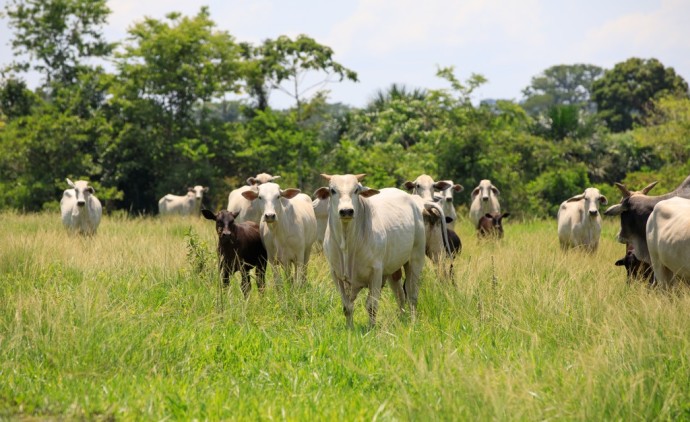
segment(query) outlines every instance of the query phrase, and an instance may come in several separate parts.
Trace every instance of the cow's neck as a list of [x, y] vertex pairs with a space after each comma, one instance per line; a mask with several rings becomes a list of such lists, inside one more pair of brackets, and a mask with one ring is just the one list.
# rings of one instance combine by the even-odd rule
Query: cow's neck
[[290, 227], [288, 220], [293, 221], [292, 215], [293, 213], [292, 206], [287, 199], [284, 204], [282, 200], [281, 200], [279, 205], [280, 209], [276, 209], [276, 221], [272, 224], [266, 224], [275, 237], [276, 241], [280, 244], [286, 244], [286, 240], [290, 235]]
[[329, 214], [329, 229], [335, 243], [338, 247], [341, 265], [340, 271], [347, 283], [352, 283], [353, 279], [355, 259], [353, 255], [356, 250], [358, 244], [362, 245], [366, 243], [365, 236], [367, 229], [371, 230], [370, 223], [372, 217], [369, 206], [364, 198], [358, 197], [359, 205], [354, 218], [348, 222], [344, 223], [338, 216], [336, 207], [331, 207], [331, 211]]

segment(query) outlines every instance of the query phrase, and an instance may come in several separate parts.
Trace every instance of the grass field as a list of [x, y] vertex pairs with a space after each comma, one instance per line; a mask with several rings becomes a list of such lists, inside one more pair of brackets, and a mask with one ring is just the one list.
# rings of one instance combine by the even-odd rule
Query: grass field
[[456, 287], [437, 280], [431, 267], [425, 268], [416, 323], [398, 317], [391, 289], [384, 289], [376, 328], [369, 331], [363, 292], [355, 304], [355, 330], [347, 330], [338, 294], [328, 275], [328, 264], [320, 253], [313, 254], [306, 286], [276, 289], [271, 282], [263, 296], [253, 289], [248, 301], [243, 300], [237, 276], [228, 291], [220, 292], [215, 269], [198, 273], [187, 256], [188, 230], [197, 234], [202, 258], [216, 245], [212, 223], [204, 220], [105, 217], [95, 238], [68, 237], [55, 214], [22, 215], [7, 213], [0, 215], [0, 419], [131, 419], [428, 420], [656, 420], [690, 420], [690, 294], [685, 286], [667, 294], [625, 281], [624, 270], [612, 263], [624, 255], [624, 247], [613, 240], [617, 229], [615, 220], [606, 220], [599, 251], [593, 256], [559, 250], [554, 221], [506, 222], [506, 238], [498, 243], [478, 242], [467, 222], [459, 230], [465, 248], [456, 262]]

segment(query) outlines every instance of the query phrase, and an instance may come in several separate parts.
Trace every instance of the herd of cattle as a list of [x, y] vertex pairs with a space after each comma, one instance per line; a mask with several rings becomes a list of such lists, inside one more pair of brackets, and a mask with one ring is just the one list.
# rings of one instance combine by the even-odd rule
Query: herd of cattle
[[[207, 187], [195, 186], [184, 196], [166, 195], [158, 201], [160, 215], [202, 215], [216, 224], [222, 278], [226, 286], [234, 272], [242, 272], [241, 289], [246, 297], [250, 290], [249, 271], [254, 268], [258, 290], [264, 290], [266, 265], [273, 265], [277, 285], [285, 272], [297, 283], [302, 283], [314, 242], [321, 247], [329, 264], [331, 276], [340, 293], [347, 324], [352, 327], [353, 302], [362, 288], [369, 288], [366, 306], [371, 326], [375, 323], [381, 288], [388, 282], [394, 292], [401, 313], [409, 303], [410, 315], [415, 316], [421, 274], [427, 256], [436, 264], [441, 278], [453, 278], [452, 262], [463, 246], [454, 228], [457, 216], [453, 203], [453, 193], [461, 192], [464, 187], [449, 180], [437, 181], [425, 174], [403, 185], [408, 192], [395, 188], [373, 189], [362, 184], [365, 175], [321, 175], [328, 185], [315, 190], [313, 200], [298, 189], [283, 189], [275, 182], [279, 177], [263, 173], [247, 179], [248, 184], [229, 193], [227, 209], [215, 213], [200, 206]], [[676, 190], [660, 196], [647, 196], [656, 183], [651, 184], [640, 191], [630, 191], [622, 184], [616, 184], [623, 194], [621, 202], [608, 208], [605, 215], [620, 215], [622, 225], [617, 239], [626, 245], [626, 256], [615, 264], [625, 266], [629, 278], [647, 278], [666, 288], [677, 279], [690, 279], [690, 213], [690, 176]], [[583, 193], [563, 201], [558, 212], [558, 237], [562, 249], [579, 248], [592, 252], [597, 250], [601, 231], [600, 205], [607, 205], [608, 201], [596, 188], [588, 188]], [[65, 190], [60, 204], [63, 223], [71, 233], [94, 235], [101, 220], [102, 206], [87, 182], [66, 180], [70, 188]], [[510, 213], [501, 213], [499, 199], [500, 191], [488, 180], [482, 180], [472, 192], [469, 218], [479, 236], [499, 238], [503, 236], [502, 220]], [[405, 281], [401, 282], [404, 269]]]

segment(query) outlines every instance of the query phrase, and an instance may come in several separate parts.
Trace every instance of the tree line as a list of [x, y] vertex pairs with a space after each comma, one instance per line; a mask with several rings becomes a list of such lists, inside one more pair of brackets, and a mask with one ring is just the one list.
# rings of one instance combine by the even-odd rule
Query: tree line
[[[366, 173], [369, 186], [399, 186], [423, 173], [462, 184], [467, 189], [455, 201], [467, 205], [470, 190], [481, 179], [490, 179], [502, 190], [502, 204], [513, 213], [538, 217], [554, 215], [560, 202], [592, 185], [615, 198], [612, 182], [623, 181], [635, 189], [657, 179], [669, 191], [690, 172], [690, 103], [687, 81], [655, 59], [631, 58], [607, 70], [591, 64], [554, 65], [531, 79], [522, 101], [471, 101], [475, 89], [488, 81], [477, 73], [462, 81], [453, 68], [437, 68], [437, 76], [447, 82], [444, 89], [411, 88], [393, 84], [378, 91], [364, 108], [356, 108], [328, 102], [328, 83], [358, 80], [357, 73], [334, 60], [332, 49], [305, 35], [268, 39], [257, 45], [236, 40], [230, 33], [219, 30], [204, 6], [193, 17], [170, 12], [164, 19], [143, 18], [129, 27], [127, 38], [115, 44], [104, 39], [102, 29], [110, 13], [105, 0], [9, 0], [3, 13], [11, 29], [15, 60], [2, 68], [0, 87], [0, 208], [33, 211], [56, 208], [67, 178], [90, 180], [109, 211], [120, 209], [133, 213], [154, 213], [158, 198], [167, 193], [183, 193], [188, 185], [210, 185], [210, 207], [224, 207], [229, 191], [241, 185], [246, 177], [265, 171], [282, 176], [282, 186], [299, 187], [309, 194], [323, 184], [318, 173]], [[270, 96], [280, 90], [293, 99], [293, 106], [280, 111], [269, 106]], [[25, 78], [27, 70], [40, 74], [40, 86], [29, 90]]]

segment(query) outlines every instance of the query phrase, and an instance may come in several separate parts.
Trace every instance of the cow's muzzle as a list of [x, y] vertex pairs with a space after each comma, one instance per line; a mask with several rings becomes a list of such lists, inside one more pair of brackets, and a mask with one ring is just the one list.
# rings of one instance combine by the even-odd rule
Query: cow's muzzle
[[264, 213], [264, 218], [265, 222], [270, 223], [275, 222], [276, 220], [276, 214], [274, 213], [266, 213], [265, 215]]
[[593, 217], [598, 215], [599, 214], [598, 210], [590, 210], [589, 213], [589, 215]]
[[486, 202], [487, 200], [488, 202], [489, 198], [488, 196], [484, 196], [483, 198], [482, 196], [482, 200]]
[[345, 219], [350, 219], [354, 217], [354, 209], [352, 208], [344, 208], [339, 210], [339, 214], [340, 218]]
[[452, 202], [453, 200], [453, 198], [446, 198], [444, 199], [448, 202]]
[[83, 207], [85, 205], [85, 201], [77, 201], [77, 205], [80, 207]]

